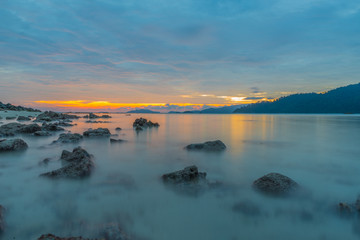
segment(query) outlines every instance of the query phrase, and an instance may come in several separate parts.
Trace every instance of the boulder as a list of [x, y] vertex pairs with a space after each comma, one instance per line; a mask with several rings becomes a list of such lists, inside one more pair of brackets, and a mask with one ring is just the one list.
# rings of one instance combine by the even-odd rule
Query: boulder
[[193, 150], [210, 151], [222, 151], [226, 149], [226, 145], [221, 141], [220, 140], [216, 140], [214, 141], [208, 141], [203, 143], [199, 143], [191, 144], [186, 146], [185, 149], [189, 150]]
[[17, 121], [30, 121], [31, 119], [31, 118], [24, 116], [19, 116], [17, 119]]
[[83, 133], [84, 136], [89, 137], [109, 137], [111, 135], [110, 131], [106, 128], [102, 128], [92, 129], [91, 128], [89, 129]]
[[[80, 237], [81, 236], [77, 237], [58, 237], [52, 234], [43, 234], [45, 235], [41, 235], [38, 239], [39, 240], [100, 240], [100, 239], [96, 239], [92, 238], [92, 239]], [[101, 239], [103, 240], [113, 240], [111, 239]]]
[[204, 172], [198, 172], [198, 170], [197, 166], [193, 165], [185, 168], [182, 170], [176, 171], [171, 173], [165, 174], [162, 177], [163, 181], [167, 183], [172, 183], [176, 184], [185, 183], [195, 183], [206, 179], [206, 173]]
[[65, 129], [59, 126], [59, 123], [55, 122], [57, 123], [45, 123], [45, 121], [42, 125], [42, 130], [45, 131], [64, 131]]
[[119, 127], [118, 127], [114, 129], [117, 131], [121, 131], [123, 129]]
[[27, 143], [24, 140], [20, 139], [2, 139], [4, 140], [0, 140], [0, 152], [11, 151], [19, 151], [27, 149], [28, 147]]
[[64, 150], [61, 157], [62, 163], [63, 163], [63, 167], [53, 171], [42, 174], [39, 176], [43, 176], [53, 178], [81, 178], [86, 177], [90, 175], [94, 167], [93, 157], [86, 151], [80, 147], [77, 147], [71, 152]]
[[154, 123], [144, 118], [139, 118], [135, 120], [133, 124], [133, 127], [136, 128], [138, 127], [145, 128], [159, 127], [160, 125], [158, 123]]
[[40, 130], [42, 131], [37, 131], [32, 135], [37, 136], [51, 136], [52, 134], [47, 131], [44, 131]]
[[73, 133], [62, 133], [56, 141], [53, 142], [56, 143], [76, 143], [82, 140], [83, 138], [83, 136], [77, 133], [71, 134]]
[[299, 188], [299, 186], [295, 181], [288, 177], [278, 173], [270, 173], [258, 179], [253, 182], [253, 187], [258, 190], [264, 193], [275, 195], [281, 195], [288, 194], [293, 192]]
[[0, 234], [4, 232], [5, 228], [5, 218], [4, 220], [5, 209], [1, 204], [0, 206]]

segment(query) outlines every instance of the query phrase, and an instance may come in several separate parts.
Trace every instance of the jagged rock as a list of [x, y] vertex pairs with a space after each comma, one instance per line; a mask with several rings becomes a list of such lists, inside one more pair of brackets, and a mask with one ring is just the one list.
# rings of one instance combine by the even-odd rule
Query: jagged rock
[[6, 120], [12, 120], [16, 119], [16, 116], [8, 116], [7, 115]]
[[37, 131], [32, 135], [37, 136], [51, 136], [52, 134], [47, 131]]
[[198, 172], [198, 170], [197, 166], [193, 165], [194, 166], [190, 166], [178, 171], [166, 174], [163, 175], [162, 178], [164, 182], [173, 183], [175, 184], [192, 182], [196, 182], [207, 179], [206, 178], [206, 173], [204, 172]]
[[216, 140], [214, 141], [208, 141], [203, 143], [199, 143], [191, 144], [185, 147], [185, 149], [190, 150], [194, 150], [211, 151], [222, 151], [226, 149], [226, 145], [221, 141], [220, 140]]
[[123, 130], [121, 129], [123, 128], [118, 127], [114, 130], [119, 131]]
[[17, 119], [17, 121], [30, 121], [31, 119], [31, 118], [24, 116], [19, 116]]
[[278, 173], [270, 173], [258, 179], [253, 182], [253, 187], [258, 190], [264, 193], [277, 195], [281, 195], [288, 194], [292, 192], [293, 192], [299, 188], [299, 186], [295, 181], [288, 177]]
[[102, 128], [92, 129], [91, 128], [89, 129], [83, 133], [84, 136], [89, 137], [109, 137], [111, 135], [110, 131], [106, 128]]
[[86, 177], [90, 175], [94, 166], [93, 157], [86, 151], [80, 147], [76, 147], [71, 153], [65, 150], [63, 152], [61, 158], [64, 166], [62, 168], [49, 172], [39, 175], [42, 176], [54, 178], [81, 178]]
[[93, 239], [78, 237], [58, 237], [52, 234], [43, 234], [45, 235], [41, 235], [38, 239], [39, 240], [113, 240], [111, 239], [97, 239], [91, 238]]
[[139, 127], [144, 128], [158, 127], [161, 126], [157, 123], [154, 123], [144, 118], [139, 118], [134, 121], [133, 126], [135, 128]]
[[0, 206], [0, 234], [4, 232], [5, 228], [5, 218], [4, 220], [5, 209], [1, 204]]
[[56, 143], [76, 143], [83, 139], [83, 136], [77, 133], [74, 134], [70, 133], [62, 133], [56, 141], [53, 142]]
[[2, 139], [4, 140], [0, 140], [0, 152], [5, 151], [19, 151], [27, 149], [28, 147], [27, 143], [24, 140], [20, 139]]
[[45, 121], [42, 125], [42, 130], [45, 131], [64, 131], [65, 129], [61, 127], [59, 127], [59, 123], [55, 122], [56, 123], [45, 123]]
[[125, 140], [121, 139], [116, 139], [110, 138], [110, 143], [118, 143], [125, 142]]
[[51, 111], [47, 111], [38, 115], [35, 121], [38, 122], [46, 121], [46, 122], [59, 120], [74, 119], [78, 119], [79, 117], [75, 115], [74, 115], [59, 113]]

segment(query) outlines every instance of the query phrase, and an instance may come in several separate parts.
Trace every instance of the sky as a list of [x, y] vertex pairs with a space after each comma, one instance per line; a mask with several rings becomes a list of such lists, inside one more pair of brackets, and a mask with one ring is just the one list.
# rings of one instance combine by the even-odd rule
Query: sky
[[360, 82], [360, 2], [356, 0], [233, 0], [139, 0], [135, 1], [101, 0], [86, 0], [82, 1], [68, 0], [0, 0], [0, 101], [44, 109], [81, 111], [82, 110], [119, 111], [136, 108], [144, 108], [165, 110], [187, 110], [238, 104], [246, 104], [261, 100], [267, 100], [299, 92], [321, 92], [341, 86]]

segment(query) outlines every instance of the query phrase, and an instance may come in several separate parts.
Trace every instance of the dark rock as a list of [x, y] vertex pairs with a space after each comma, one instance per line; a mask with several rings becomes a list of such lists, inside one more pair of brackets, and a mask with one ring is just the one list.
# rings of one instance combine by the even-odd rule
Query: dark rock
[[133, 127], [136, 128], [138, 127], [145, 128], [159, 127], [160, 125], [158, 123], [154, 123], [144, 118], [139, 118], [135, 120], [133, 124]]
[[118, 143], [125, 142], [125, 140], [121, 139], [116, 139], [110, 138], [110, 143]]
[[[21, 106], [15, 106], [9, 103], [5, 104], [4, 105], [1, 101], [0, 104], [0, 110], [5, 110], [18, 111], [36, 112], [41, 112], [41, 111], [36, 109], [23, 107]], [[6, 112], [8, 111], [4, 111]]]
[[113, 118], [109, 115], [105, 114], [105, 115], [100, 116], [100, 118]]
[[24, 116], [19, 116], [17, 119], [17, 121], [30, 121], [31, 119], [31, 118]]
[[0, 126], [0, 136], [14, 136], [15, 134], [22, 133], [33, 133], [37, 131], [41, 130], [41, 128], [39, 125], [35, 124], [31, 124], [29, 125], [12, 122], [14, 123], [10, 123]]
[[90, 154], [80, 147], [76, 147], [71, 153], [65, 150], [63, 152], [61, 158], [64, 166], [62, 168], [49, 172], [39, 175], [42, 176], [54, 178], [81, 178], [86, 177], [90, 175], [94, 167], [93, 157]]
[[253, 182], [253, 187], [258, 190], [264, 193], [276, 195], [281, 195], [288, 194], [292, 192], [293, 192], [299, 188], [299, 186], [295, 181], [288, 177], [278, 173], [270, 173], [258, 179]]
[[138, 126], [136, 126], [135, 129], [137, 131], [142, 131], [144, 129], [142, 127]]
[[34, 134], [34, 136], [51, 136], [52, 134], [47, 131], [36, 131]]
[[358, 197], [355, 202], [356, 203], [350, 203], [341, 202], [338, 204], [338, 208], [341, 214], [345, 215], [349, 215], [360, 214], [360, 196], [358, 196]]
[[4, 220], [5, 209], [1, 204], [0, 206], [0, 234], [4, 232], [5, 228], [5, 218]]
[[109, 137], [111, 135], [110, 131], [106, 128], [102, 128], [92, 129], [91, 128], [89, 129], [83, 133], [84, 136], [89, 137]]
[[45, 235], [41, 235], [38, 239], [39, 240], [112, 240], [110, 239], [93, 239], [92, 237], [92, 239], [80, 237], [58, 237], [52, 234], [43, 234]]
[[82, 140], [83, 138], [83, 136], [77, 133], [74, 134], [70, 133], [62, 133], [56, 141], [53, 142], [56, 143], [76, 143]]
[[40, 122], [46, 121], [45, 122], [60, 120], [73, 119], [78, 119], [79, 117], [75, 115], [74, 115], [59, 113], [51, 111], [47, 111], [38, 115], [35, 121]]
[[41, 131], [41, 127], [37, 124], [28, 124], [30, 125], [26, 125], [22, 126], [20, 130], [18, 131], [21, 133], [34, 133], [38, 131]]
[[93, 113], [89, 113], [89, 114], [84, 116], [84, 118], [94, 119], [97, 118], [111, 118], [111, 116], [109, 115], [102, 115], [100, 116]]
[[226, 149], [226, 145], [221, 141], [220, 140], [216, 140], [214, 141], [208, 141], [203, 143], [199, 143], [191, 144], [185, 147], [185, 149], [190, 150], [194, 150], [211, 151], [222, 151]]
[[193, 165], [194, 166], [190, 166], [178, 171], [166, 174], [163, 175], [162, 178], [164, 182], [167, 182], [176, 184], [181, 183], [196, 182], [207, 179], [206, 178], [206, 173], [204, 172], [198, 172], [198, 170], [197, 166]]
[[48, 164], [51, 160], [51, 158], [46, 158], [41, 161], [39, 163], [40, 167], [42, 164], [44, 166], [48, 165]]
[[43, 123], [42, 126], [42, 130], [45, 131], [64, 131], [65, 129], [59, 126], [59, 123], [55, 122], [57, 123]]
[[16, 119], [16, 116], [8, 116], [7, 115], [6, 120], [12, 120]]
[[5, 139], [0, 141], [0, 152], [5, 151], [19, 151], [27, 149], [28, 147], [27, 143], [24, 140], [20, 139]]
[[123, 128], [118, 127], [114, 130], [119, 131], [123, 130], [121, 129]]

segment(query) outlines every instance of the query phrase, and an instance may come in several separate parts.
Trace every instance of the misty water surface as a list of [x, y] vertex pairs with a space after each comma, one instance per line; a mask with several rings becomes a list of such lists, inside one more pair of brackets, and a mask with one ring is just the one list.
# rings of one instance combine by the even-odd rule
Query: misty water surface
[[[102, 119], [112, 123], [85, 123], [86, 119], [76, 120], [77, 126], [65, 128], [74, 133], [82, 133], [89, 128], [105, 127], [127, 142], [111, 144], [108, 138], [86, 138], [78, 144], [49, 145], [61, 132], [49, 137], [20, 136], [29, 144], [29, 150], [19, 153], [0, 153], [0, 203], [7, 208], [6, 216], [7, 228], [1, 239], [35, 239], [45, 233], [53, 233], [62, 236], [76, 236], [91, 237], [104, 223], [119, 222], [126, 231], [143, 239], [168, 240], [222, 239], [226, 240], [259, 239], [360, 239], [360, 221], [339, 216], [335, 208], [339, 201], [354, 202], [360, 191], [360, 115], [162, 115], [112, 114], [113, 119]], [[40, 174], [60, 167], [59, 158], [63, 149], [70, 150], [80, 145], [95, 156], [96, 167], [91, 177], [83, 180], [54, 180], [38, 177]], [[200, 171], [206, 171], [208, 180], [221, 182], [218, 187], [195, 194], [180, 192], [166, 186], [161, 182], [160, 175], [196, 164]], [[270, 172], [279, 172], [292, 178], [306, 189], [305, 195], [285, 199], [265, 196], [253, 190], [251, 185], [254, 180]], [[221, 153], [188, 152], [183, 149], [186, 144], [221, 139], [228, 146], [227, 150]], [[132, 127], [132, 121], [141, 116], [160, 123], [160, 127], [136, 133]], [[244, 202], [252, 206], [253, 211], [236, 211], [233, 206]], [[47, 166], [38, 163], [45, 158], [52, 158]], [[115, 131], [115, 127], [122, 127], [121, 131]]]

